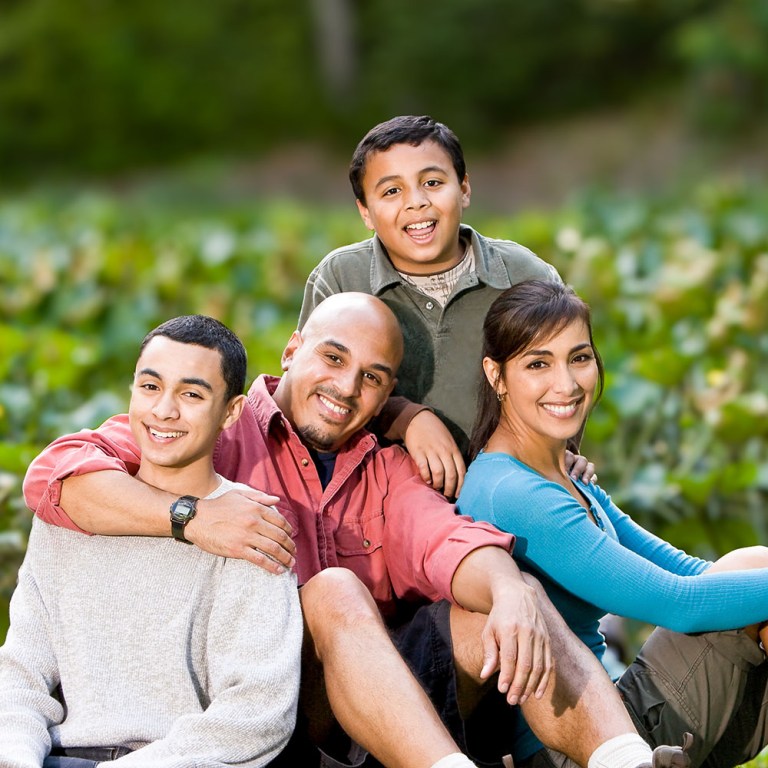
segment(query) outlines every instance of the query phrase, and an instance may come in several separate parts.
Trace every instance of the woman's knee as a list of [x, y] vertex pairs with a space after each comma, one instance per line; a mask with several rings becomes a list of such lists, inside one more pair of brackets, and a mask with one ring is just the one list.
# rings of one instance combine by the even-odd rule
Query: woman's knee
[[731, 551], [717, 560], [710, 568], [708, 572], [718, 572], [738, 570], [748, 570], [764, 568], [768, 568], [768, 547], [757, 545]]

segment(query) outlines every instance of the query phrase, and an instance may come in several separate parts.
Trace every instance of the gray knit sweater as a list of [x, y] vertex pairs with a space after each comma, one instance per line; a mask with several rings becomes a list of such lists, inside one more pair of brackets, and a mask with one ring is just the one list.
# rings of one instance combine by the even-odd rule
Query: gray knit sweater
[[[294, 726], [298, 693], [302, 623], [294, 575], [274, 576], [245, 561], [219, 557], [169, 538], [89, 536], [45, 524], [36, 518], [11, 605], [11, 625], [5, 645], [0, 650], [0, 768], [40, 767], [52, 746], [127, 746], [137, 751], [103, 765], [175, 768], [265, 765], [283, 748]], [[224, 480], [211, 498], [237, 486]]]

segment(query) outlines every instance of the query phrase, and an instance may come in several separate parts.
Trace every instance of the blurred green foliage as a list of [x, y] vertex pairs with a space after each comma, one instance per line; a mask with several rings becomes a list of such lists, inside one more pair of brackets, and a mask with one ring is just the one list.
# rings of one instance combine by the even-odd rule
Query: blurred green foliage
[[658, 93], [675, 93], [696, 126], [730, 136], [759, 124], [768, 107], [768, 48], [764, 45], [768, 16], [763, 0], [564, 0], [550, 1], [460, 0], [415, 4], [406, 0], [342, 0], [305, 3], [298, 0], [189, 0], [183, 8], [145, 0], [126, 3], [115, 0], [17, 0], [3, 4], [0, 38], [0, 161], [4, 183], [33, 179], [39, 171], [89, 174], [168, 163], [204, 152], [252, 153], [293, 139], [335, 144], [346, 154], [368, 127], [394, 114], [430, 112], [456, 130], [467, 146], [485, 144], [526, 123]]
[[[768, 451], [768, 192], [754, 184], [721, 182], [701, 186], [685, 197], [651, 199], [592, 192], [553, 212], [526, 211], [506, 219], [472, 213], [466, 218], [484, 233], [519, 240], [555, 265], [593, 306], [596, 339], [607, 364], [607, 390], [589, 424], [583, 450], [596, 463], [602, 484], [630, 514], [666, 539], [709, 558], [738, 546], [767, 541]], [[31, 194], [0, 203], [0, 550], [3, 556], [0, 591], [3, 601], [10, 595], [30, 521], [21, 499], [21, 480], [27, 464], [45, 444], [63, 432], [94, 426], [125, 407], [138, 344], [148, 330], [173, 315], [202, 311], [220, 318], [242, 336], [249, 351], [249, 375], [279, 371], [279, 354], [296, 323], [305, 276], [327, 250], [367, 236], [352, 206], [343, 210], [308, 208], [289, 202], [250, 205], [194, 200], [180, 204], [147, 196], [138, 201], [103, 193]], [[0, 637], [8, 611], [0, 607]]]

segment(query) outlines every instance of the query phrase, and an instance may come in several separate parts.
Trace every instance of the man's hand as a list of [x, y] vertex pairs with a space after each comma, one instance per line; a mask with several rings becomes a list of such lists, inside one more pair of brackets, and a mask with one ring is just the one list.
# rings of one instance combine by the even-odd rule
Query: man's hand
[[553, 667], [549, 636], [544, 620], [538, 608], [535, 590], [526, 584], [517, 581], [501, 596], [497, 593], [482, 636], [484, 663], [480, 676], [486, 680], [498, 669], [498, 690], [505, 695], [510, 705], [522, 704], [533, 694], [537, 699], [542, 697], [548, 684]]
[[295, 545], [291, 537], [291, 526], [273, 505], [279, 501], [278, 497], [257, 491], [232, 490], [214, 499], [202, 499], [198, 502], [197, 515], [186, 525], [185, 538], [201, 548], [216, 555], [247, 560], [273, 573], [281, 573], [295, 565]]
[[416, 414], [409, 423], [405, 431], [404, 440], [405, 447], [416, 464], [423, 480], [437, 490], [441, 490], [446, 497], [455, 498], [460, 492], [466, 470], [462, 456], [451, 434], [438, 416], [427, 409]]
[[587, 484], [597, 482], [597, 476], [595, 472], [595, 465], [585, 457], [581, 455], [572, 453], [570, 450], [566, 450], [565, 457], [565, 466], [571, 478], [576, 479], [580, 479]]
[[553, 660], [549, 633], [535, 587], [527, 582], [507, 550], [495, 546], [477, 548], [463, 559], [455, 573], [452, 583], [452, 592], [457, 603], [468, 611], [488, 614], [481, 636], [483, 663], [479, 676], [484, 681], [499, 670], [498, 688], [512, 705], [524, 702], [532, 695], [540, 699], [544, 694], [553, 670]]

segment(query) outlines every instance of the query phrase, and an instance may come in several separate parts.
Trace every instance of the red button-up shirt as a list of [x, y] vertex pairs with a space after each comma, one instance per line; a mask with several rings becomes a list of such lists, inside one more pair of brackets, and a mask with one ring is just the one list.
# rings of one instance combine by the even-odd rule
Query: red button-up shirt
[[[265, 375], [256, 379], [248, 392], [246, 408], [238, 422], [220, 436], [213, 456], [216, 470], [227, 478], [281, 497], [277, 507], [291, 525], [297, 549], [297, 575], [301, 584], [326, 567], [339, 566], [349, 568], [366, 584], [385, 616], [393, 613], [396, 597], [407, 600], [452, 599], [451, 582], [460, 561], [476, 548], [492, 545], [511, 551], [514, 538], [485, 523], [479, 523], [455, 514], [455, 508], [422, 481], [408, 453], [396, 446], [382, 448], [370, 432], [360, 431], [338, 452], [332, 481], [323, 489], [310, 453], [271, 397], [279, 380]], [[136, 474], [140, 457], [125, 414], [110, 419], [96, 431], [87, 430], [55, 440], [29, 467], [23, 488], [27, 503], [44, 521], [78, 530], [60, 505], [61, 483], [67, 477], [102, 470], [120, 470]]]

